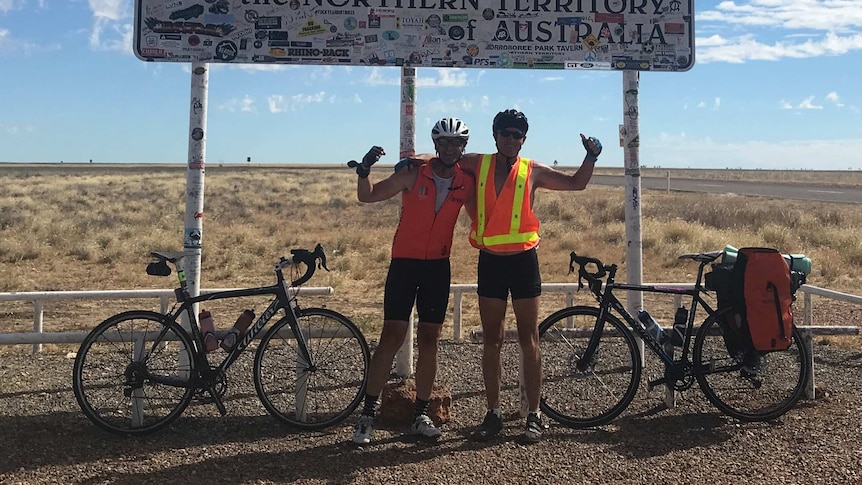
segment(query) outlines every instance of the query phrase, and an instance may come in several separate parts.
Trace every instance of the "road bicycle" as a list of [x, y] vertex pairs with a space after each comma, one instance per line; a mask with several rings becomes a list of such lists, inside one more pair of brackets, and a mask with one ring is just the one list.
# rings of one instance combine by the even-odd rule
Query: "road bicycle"
[[[791, 345], [787, 351], [760, 353], [750, 349], [732, 356], [724, 343], [722, 318], [733, 308], [713, 309], [704, 299], [707, 289], [702, 284], [705, 266], [718, 258], [723, 251], [680, 255], [679, 259], [690, 259], [700, 263], [694, 288], [676, 288], [615, 283], [616, 264], [606, 265], [597, 259], [571, 253], [569, 267], [572, 273], [578, 265], [579, 289], [583, 288], [584, 280], [599, 306], [575, 306], [564, 308], [546, 318], [539, 326], [544, 378], [541, 410], [563, 425], [580, 428], [599, 426], [610, 422], [624, 411], [635, 397], [641, 379], [643, 360], [635, 335], [643, 341], [644, 347], [656, 355], [665, 366], [661, 377], [648, 383], [649, 389], [663, 384], [677, 391], [687, 390], [696, 382], [709, 401], [723, 413], [743, 421], [772, 421], [788, 411], [802, 397], [805, 383], [810, 375], [809, 352], [797, 328], [793, 325]], [[614, 293], [619, 290], [689, 296], [691, 300], [681, 346], [676, 348], [670, 343], [657, 341], [641, 322], [629, 313]], [[707, 314], [698, 329], [693, 326], [700, 308]], [[675, 349], [682, 352], [675, 357]]]
[[[223, 399], [227, 386], [226, 372], [279, 312], [284, 313], [259, 340], [253, 362], [253, 379], [257, 395], [268, 412], [288, 425], [305, 430], [321, 429], [339, 422], [351, 414], [364, 396], [370, 357], [369, 347], [360, 329], [346, 317], [334, 311], [320, 308], [301, 308], [297, 300], [300, 286], [311, 278], [317, 267], [327, 270], [324, 249], [318, 244], [314, 251], [293, 249], [289, 258], [282, 257], [274, 266], [277, 282], [271, 286], [219, 291], [191, 297], [185, 275], [184, 260], [193, 252], [152, 252], [155, 261], [148, 265], [147, 274], [165, 276], [171, 273], [170, 263], [175, 267], [179, 283], [173, 307], [164, 314], [145, 310], [127, 311], [110, 317], [91, 331], [80, 346], [73, 368], [73, 391], [84, 414], [99, 427], [118, 434], [141, 435], [163, 428], [179, 417], [194, 398], [214, 403], [221, 415], [227, 414]], [[226, 354], [207, 353], [195, 310], [197, 303], [272, 294], [273, 300]], [[289, 269], [299, 274], [301, 264], [306, 265], [304, 274], [288, 285], [282, 270]], [[220, 363], [213, 364], [219, 354], [224, 356]]]

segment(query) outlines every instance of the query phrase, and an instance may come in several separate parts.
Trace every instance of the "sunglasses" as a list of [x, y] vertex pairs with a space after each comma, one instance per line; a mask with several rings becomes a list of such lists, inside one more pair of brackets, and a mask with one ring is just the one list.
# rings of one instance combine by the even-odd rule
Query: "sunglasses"
[[435, 141], [436, 144], [442, 147], [453, 146], [462, 146], [466, 144], [466, 141], [460, 138], [437, 138]]
[[515, 140], [520, 140], [525, 137], [525, 133], [518, 131], [501, 130], [497, 132], [500, 137], [507, 138], [511, 138]]

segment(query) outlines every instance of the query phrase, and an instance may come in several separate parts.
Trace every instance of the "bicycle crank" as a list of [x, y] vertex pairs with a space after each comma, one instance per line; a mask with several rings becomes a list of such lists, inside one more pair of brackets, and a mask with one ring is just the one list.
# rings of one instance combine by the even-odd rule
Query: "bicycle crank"
[[197, 388], [195, 392], [195, 398], [200, 402], [206, 404], [214, 403], [218, 406], [226, 393], [227, 387], [227, 379], [226, 374], [215, 367], [211, 367], [207, 376], [202, 376], [202, 385]]

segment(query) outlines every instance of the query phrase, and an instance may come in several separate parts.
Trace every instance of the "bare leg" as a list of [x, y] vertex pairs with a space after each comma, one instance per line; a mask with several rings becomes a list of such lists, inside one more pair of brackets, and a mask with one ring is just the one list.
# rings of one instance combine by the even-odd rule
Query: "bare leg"
[[504, 322], [507, 305], [507, 300], [479, 296], [479, 302], [480, 318], [482, 323], [484, 344], [483, 351], [482, 368], [488, 409], [499, 408], [502, 369], [501, 364], [501, 352], [504, 336]]
[[395, 355], [402, 344], [406, 335], [408, 327], [408, 322], [404, 321], [390, 320], [386, 320], [378, 344], [375, 350], [370, 363], [367, 388], [367, 394], [374, 396], [379, 396], [390, 375], [392, 367], [392, 363]]
[[516, 317], [519, 342], [523, 358], [525, 386], [529, 405], [529, 412], [538, 412], [541, 393], [542, 370], [541, 355], [538, 332], [538, 316], [540, 297], [513, 300], [513, 309]]
[[439, 336], [441, 335], [442, 325], [433, 323], [420, 322], [418, 326], [418, 356], [416, 373], [415, 377], [416, 385], [417, 398], [425, 401], [429, 400], [433, 387], [438, 367], [438, 358], [437, 360]]

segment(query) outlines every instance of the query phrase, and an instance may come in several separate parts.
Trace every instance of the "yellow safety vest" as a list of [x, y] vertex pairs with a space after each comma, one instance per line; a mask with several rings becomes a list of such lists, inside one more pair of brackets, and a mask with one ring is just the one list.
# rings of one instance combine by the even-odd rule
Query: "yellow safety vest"
[[528, 182], [532, 169], [532, 163], [530, 159], [520, 157], [507, 177], [499, 195], [497, 195], [494, 182], [496, 155], [484, 154], [480, 159], [477, 180], [476, 200], [477, 206], [477, 215], [472, 224], [470, 236], [471, 245], [480, 249], [488, 249], [494, 252], [502, 252], [525, 251], [536, 246], [540, 239], [538, 234], [539, 222], [532, 210], [528, 186]]

